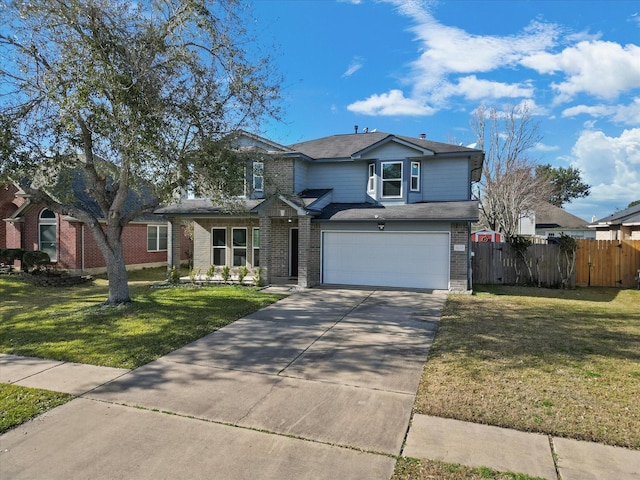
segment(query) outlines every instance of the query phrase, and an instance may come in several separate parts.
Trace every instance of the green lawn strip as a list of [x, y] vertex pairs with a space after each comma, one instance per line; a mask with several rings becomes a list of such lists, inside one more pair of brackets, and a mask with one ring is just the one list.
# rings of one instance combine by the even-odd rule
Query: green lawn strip
[[252, 288], [227, 286], [209, 287], [151, 288], [148, 280], [139, 281], [134, 278], [130, 287], [133, 305], [120, 307], [103, 307], [99, 304], [106, 299], [107, 291], [106, 280], [97, 279], [93, 285], [58, 289], [33, 287], [14, 277], [0, 277], [0, 295], [3, 299], [0, 309], [0, 352], [11, 354], [131, 369], [147, 363], [218, 329], [245, 315], [279, 300], [281, 296], [262, 292]]
[[51, 409], [67, 402], [74, 398], [72, 395], [47, 390], [24, 387], [13, 385], [0, 383], [0, 434], [1, 434]]
[[434, 480], [432, 479], [444, 480], [543, 480], [538, 477], [532, 477], [524, 474], [508, 472], [501, 472], [485, 467], [470, 467], [461, 465], [429, 460], [421, 460], [403, 457], [398, 460], [391, 480]]
[[632, 448], [640, 449], [640, 403], [636, 400], [640, 387], [640, 291], [597, 288], [570, 290], [553, 290], [517, 287], [481, 287], [474, 296], [450, 296], [445, 306], [439, 329], [424, 370], [416, 401], [416, 412], [439, 416]]

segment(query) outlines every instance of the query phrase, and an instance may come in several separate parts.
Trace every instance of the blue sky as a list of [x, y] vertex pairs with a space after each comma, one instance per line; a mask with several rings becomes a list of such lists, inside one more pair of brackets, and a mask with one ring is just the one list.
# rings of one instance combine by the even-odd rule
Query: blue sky
[[352, 133], [354, 127], [412, 136], [425, 133], [430, 140], [470, 144], [476, 140], [468, 122], [474, 109], [481, 104], [499, 109], [526, 102], [539, 124], [542, 141], [529, 155], [541, 163], [581, 169], [585, 181], [592, 186], [590, 197], [567, 204], [566, 209], [590, 222], [592, 215], [601, 218], [640, 199], [640, 2], [623, 0], [593, 1], [546, 0], [451, 0], [429, 1], [370, 0], [253, 0], [256, 33], [261, 47], [274, 55], [276, 69], [283, 78], [283, 121], [266, 123], [258, 133], [284, 145], [333, 134]]

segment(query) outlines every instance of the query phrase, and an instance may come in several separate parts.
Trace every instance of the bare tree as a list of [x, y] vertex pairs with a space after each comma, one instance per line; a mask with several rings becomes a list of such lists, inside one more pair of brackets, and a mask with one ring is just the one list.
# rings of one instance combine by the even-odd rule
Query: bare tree
[[[180, 189], [201, 187], [202, 191], [227, 193], [242, 174], [242, 167], [222, 141], [230, 131], [255, 126], [263, 116], [278, 116], [279, 79], [274, 78], [270, 58], [260, 53], [245, 29], [248, 22], [240, 0], [144, 0], [137, 2], [117, 0], [6, 0], [0, 10], [0, 125], [0, 182], [18, 182], [26, 193], [59, 214], [75, 216], [89, 227], [105, 259], [109, 278], [108, 305], [130, 302], [122, 240], [123, 229], [130, 221], [154, 208]], [[73, 195], [72, 182], [81, 182], [92, 206]]]
[[535, 176], [536, 163], [527, 156], [527, 152], [535, 146], [541, 139], [538, 133], [538, 125], [534, 122], [527, 106], [523, 104], [518, 106], [512, 106], [501, 112], [494, 108], [477, 107], [471, 121], [471, 125], [478, 139], [478, 148], [485, 150], [485, 161], [483, 167], [482, 179], [476, 192], [480, 204], [481, 220], [487, 227], [503, 233], [508, 241], [517, 236], [520, 219], [532, 214], [538, 205], [549, 197], [549, 183]]

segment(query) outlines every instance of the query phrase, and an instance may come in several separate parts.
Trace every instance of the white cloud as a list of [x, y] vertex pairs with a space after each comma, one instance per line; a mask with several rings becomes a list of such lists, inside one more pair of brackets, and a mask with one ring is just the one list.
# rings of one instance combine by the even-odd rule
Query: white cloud
[[615, 122], [626, 125], [635, 126], [640, 123], [640, 97], [636, 97], [629, 105], [604, 105], [602, 104], [589, 106], [587, 105], [579, 105], [565, 109], [562, 113], [562, 117], [572, 117], [584, 114], [597, 118], [609, 117]]
[[349, 77], [355, 73], [363, 67], [364, 63], [363, 64], [363, 59], [359, 57], [355, 57], [349, 65], [347, 69], [342, 75], [342, 77]]
[[371, 95], [368, 99], [355, 102], [349, 105], [347, 109], [355, 113], [359, 113], [369, 115], [381, 115], [385, 116], [406, 115], [414, 116], [425, 115], [430, 115], [435, 113], [434, 109], [413, 99], [406, 98], [401, 90], [394, 89], [387, 93]]
[[449, 87], [444, 87], [449, 95], [460, 95], [469, 100], [476, 100], [506, 98], [529, 98], [533, 96], [534, 90], [530, 85], [524, 84], [511, 84], [481, 79], [479, 79], [474, 75], [463, 77], [459, 79], [457, 84]]
[[541, 142], [539, 142], [534, 146], [534, 150], [542, 152], [547, 152], [556, 151], [560, 149], [560, 147], [559, 146], [551, 145], [547, 145]]
[[580, 93], [586, 93], [604, 99], [615, 99], [623, 92], [640, 87], [640, 46], [631, 44], [624, 46], [617, 43], [597, 40], [598, 41], [583, 41], [556, 54], [545, 52], [534, 54], [527, 58], [523, 59], [522, 64], [542, 74], [552, 74], [560, 72], [566, 75], [566, 80], [559, 83], [553, 83], [552, 87], [557, 91], [557, 103], [568, 101]]
[[623, 131], [619, 137], [611, 137], [606, 135], [601, 131], [587, 130], [583, 131], [573, 147], [571, 165], [582, 172], [582, 179], [591, 186], [591, 195], [583, 201], [576, 200], [573, 204], [578, 208], [582, 204], [591, 206], [594, 214], [595, 206], [600, 206], [597, 215], [601, 217], [612, 212], [617, 208], [625, 207], [632, 201], [637, 200], [640, 195], [640, 127]]

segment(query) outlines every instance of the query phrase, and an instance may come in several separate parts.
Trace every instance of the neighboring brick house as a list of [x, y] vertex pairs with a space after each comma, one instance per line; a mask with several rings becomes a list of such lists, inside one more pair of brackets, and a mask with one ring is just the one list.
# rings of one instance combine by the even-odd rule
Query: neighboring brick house
[[[222, 207], [207, 199], [188, 199], [156, 210], [174, 224], [184, 219], [194, 220], [194, 266], [204, 272], [212, 265], [260, 267], [265, 283], [296, 282], [301, 288], [323, 284], [362, 285], [454, 290], [468, 290], [470, 283], [470, 224], [478, 220], [478, 203], [472, 200], [471, 185], [480, 179], [484, 154], [481, 150], [378, 132], [330, 136], [289, 146], [284, 146], [242, 131], [236, 141], [237, 150], [244, 153], [247, 168], [245, 197], [237, 200], [236, 208]], [[173, 250], [181, 248], [176, 238], [171, 240]]]
[[638, 204], [610, 215], [594, 222], [587, 226], [595, 231], [595, 238], [598, 240], [640, 240], [640, 204]]
[[[0, 186], [0, 248], [21, 248], [27, 250], [42, 250], [48, 253], [54, 265], [69, 272], [100, 273], [106, 271], [105, 261], [89, 229], [81, 222], [71, 217], [59, 215], [49, 210], [44, 205], [34, 204], [17, 186]], [[166, 219], [151, 214], [127, 225], [123, 231], [123, 243], [125, 247], [125, 259], [129, 269], [167, 265], [167, 240], [169, 227]], [[181, 260], [186, 260], [190, 241], [184, 236], [182, 242]]]

